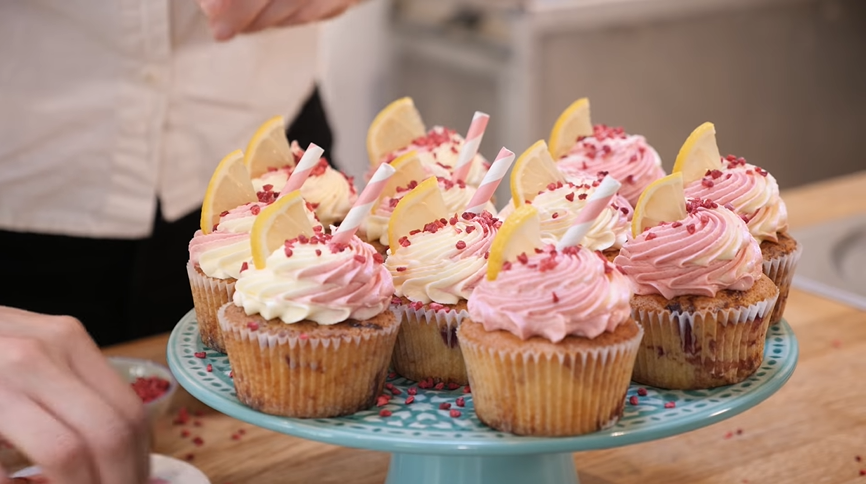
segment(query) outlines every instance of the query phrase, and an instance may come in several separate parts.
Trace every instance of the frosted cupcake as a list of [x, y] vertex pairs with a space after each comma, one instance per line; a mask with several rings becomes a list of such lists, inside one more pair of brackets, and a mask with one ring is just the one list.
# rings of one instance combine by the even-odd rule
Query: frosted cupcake
[[769, 278], [762, 274], [761, 249], [740, 216], [710, 200], [690, 199], [687, 204], [682, 198], [682, 180], [678, 172], [651, 186], [642, 197], [635, 209], [634, 225], [636, 235], [625, 244], [614, 263], [636, 284], [631, 313], [646, 331], [638, 356], [633, 378], [637, 382], [669, 389], [704, 389], [740, 382], [752, 375], [762, 363], [765, 336], [779, 291]]
[[610, 127], [602, 124], [593, 126], [590, 119], [590, 108], [588, 99], [582, 98], [571, 105], [560, 115], [552, 131], [550, 142], [550, 149], [560, 171], [567, 176], [576, 175], [582, 172], [595, 175], [601, 172], [618, 180], [622, 185], [620, 192], [633, 206], [641, 193], [650, 183], [665, 176], [660, 157], [654, 148], [649, 145], [643, 136], [627, 134], [622, 127]]
[[400, 200], [389, 224], [389, 237], [394, 239], [385, 265], [393, 277], [395, 288], [395, 297], [392, 302], [392, 309], [403, 322], [393, 356], [394, 370], [407, 378], [418, 381], [430, 378], [464, 385], [468, 380], [456, 333], [459, 324], [467, 314], [466, 303], [474, 288], [484, 277], [489, 250], [494, 236], [501, 223], [488, 212], [455, 214], [447, 210], [436, 180], [429, 177]]
[[565, 436], [589, 433], [614, 425], [622, 414], [625, 397], [643, 330], [630, 316], [631, 283], [599, 253], [575, 245], [557, 252], [553, 245], [544, 245], [538, 236], [540, 221], [537, 209], [525, 204], [509, 217], [496, 237], [487, 276], [474, 291], [468, 302], [469, 317], [459, 328], [458, 333], [466, 362], [476, 413], [480, 420], [496, 429], [521, 435], [542, 436]]
[[[416, 152], [426, 175], [454, 179], [454, 171], [466, 140], [454, 130], [436, 125], [428, 131], [411, 98], [406, 97], [393, 102], [379, 113], [368, 129], [367, 145], [371, 166], [368, 177], [383, 163], [388, 163], [409, 152]], [[468, 173], [464, 180], [469, 186], [478, 186], [483, 178], [490, 165], [477, 151], [476, 144], [476, 153], [472, 159]]]
[[[241, 273], [232, 301], [220, 309], [219, 318], [229, 356], [238, 397], [244, 404], [268, 414], [304, 418], [322, 418], [350, 414], [373, 405], [382, 390], [399, 325], [388, 306], [394, 290], [390, 275], [382, 264], [382, 257], [368, 244], [353, 236], [347, 244], [337, 244], [319, 227], [312, 227], [303, 215], [303, 199], [295, 192], [279, 200], [265, 210], [256, 221], [251, 239], [255, 267]], [[292, 239], [284, 240], [287, 232], [294, 232]]]
[[763, 272], [780, 288], [780, 294], [770, 321], [771, 325], [776, 324], [782, 317], [796, 266], [803, 249], [788, 233], [787, 208], [779, 193], [779, 187], [774, 177], [760, 167], [747, 163], [744, 158], [731, 155], [721, 158], [716, 143], [714, 125], [706, 123], [694, 131], [683, 147], [673, 171], [683, 173], [686, 197], [709, 199], [733, 209], [746, 223], [752, 236], [760, 243], [763, 260]]

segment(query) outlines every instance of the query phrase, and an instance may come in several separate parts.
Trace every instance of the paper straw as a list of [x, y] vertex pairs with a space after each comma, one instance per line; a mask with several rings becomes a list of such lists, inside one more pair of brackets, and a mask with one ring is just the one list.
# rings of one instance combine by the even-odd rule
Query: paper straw
[[280, 192], [281, 196], [300, 189], [318, 163], [324, 151], [321, 147], [311, 142], [310, 144], [293, 170], [291, 175], [283, 188]]
[[476, 111], [473, 118], [453, 172], [454, 179], [458, 181], [465, 181], [472, 166], [472, 162], [478, 152], [489, 119], [489, 115], [480, 111]]
[[596, 219], [609, 204], [621, 186], [617, 180], [609, 176], [605, 177], [596, 189], [587, 199], [587, 201], [583, 208], [578, 214], [572, 225], [557, 244], [557, 249], [562, 250], [567, 247], [575, 246], [579, 245], [592, 226]]
[[341, 224], [335, 233], [332, 239], [332, 243], [343, 244], [347, 243], [355, 233], [366, 218], [371, 212], [374, 205], [378, 203], [379, 198], [390, 178], [396, 171], [389, 163], [383, 163], [378, 168]]
[[471, 212], [476, 214], [481, 213], [485, 206], [491, 199], [495, 191], [513, 163], [515, 158], [515, 154], [506, 148], [502, 147], [496, 159], [489, 169], [480, 185], [468, 204], [466, 211]]

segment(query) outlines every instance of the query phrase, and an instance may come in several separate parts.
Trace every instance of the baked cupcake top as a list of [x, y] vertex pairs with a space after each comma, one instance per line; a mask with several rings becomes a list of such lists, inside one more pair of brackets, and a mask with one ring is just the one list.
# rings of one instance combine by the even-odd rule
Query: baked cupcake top
[[633, 206], [643, 190], [652, 182], [665, 176], [658, 153], [648, 144], [643, 136], [626, 134], [622, 127], [609, 127], [605, 125], [595, 125], [591, 136], [580, 137], [569, 151], [557, 163], [559, 170], [566, 176], [580, 175], [580, 172], [594, 174], [605, 172], [622, 183], [621, 193]]
[[568, 335], [593, 338], [606, 331], [611, 332], [629, 318], [632, 289], [629, 280], [600, 254], [578, 246], [557, 251], [552, 244], [529, 253], [523, 252], [513, 261], [505, 261], [496, 278], [482, 280], [469, 299], [468, 306], [471, 319], [482, 324], [487, 331], [505, 330], [524, 340], [534, 336], [539, 336], [558, 343]]
[[751, 235], [745, 223], [736, 213], [710, 200], [691, 199], [686, 202], [686, 218], [672, 222], [662, 222], [658, 225], [646, 229], [625, 244], [614, 262], [635, 284], [635, 293], [640, 295], [659, 294], [668, 299], [683, 295], [697, 295], [713, 297], [721, 290], [748, 291], [762, 274], [762, 257], [759, 244]]
[[390, 274], [383, 264], [383, 258], [368, 244], [353, 236], [348, 244], [331, 243], [332, 235], [323, 233], [322, 226], [316, 226], [314, 235], [308, 237], [303, 235], [286, 241], [284, 246], [272, 252], [267, 258], [264, 269], [251, 268], [240, 273], [233, 298], [234, 304], [244, 309], [247, 314], [258, 314], [268, 319], [278, 318], [288, 324], [306, 320], [323, 325], [336, 324], [350, 319], [365, 320], [380, 314], [388, 307], [394, 288]]
[[487, 259], [493, 238], [502, 223], [487, 211], [477, 215], [470, 213], [456, 214], [430, 222], [396, 241], [397, 251], [393, 246], [385, 265], [393, 277], [396, 295], [424, 303], [455, 304], [459, 301], [467, 299], [486, 273]]
[[703, 178], [693, 181], [685, 186], [685, 197], [694, 198], [711, 199], [720, 204], [730, 206], [746, 223], [751, 234], [760, 242], [766, 240], [778, 242], [778, 233], [787, 231], [788, 221], [786, 205], [780, 196], [778, 184], [773, 176], [761, 168], [746, 162], [745, 158], [729, 155], [721, 159], [720, 169], [708, 170]]
[[[418, 156], [427, 175], [451, 179], [465, 140], [460, 134], [453, 130], [439, 126], [435, 126], [423, 136], [416, 138], [408, 146], [385, 155], [380, 161], [380, 164], [390, 162], [402, 155], [413, 151], [417, 152]], [[480, 154], [476, 154], [471, 164], [470, 170], [466, 180], [467, 184], [471, 186], [478, 186], [489, 168], [489, 164]], [[371, 176], [378, 166], [378, 163], [369, 170], [367, 178]]]
[[[343, 220], [357, 198], [357, 193], [352, 179], [341, 172], [331, 167], [326, 159], [322, 158], [306, 180], [301, 189], [301, 194], [314, 210], [318, 219], [327, 227], [338, 223]], [[278, 191], [284, 187], [294, 168], [305, 152], [294, 140], [291, 144], [291, 153], [293, 160], [287, 165], [276, 167], [268, 167], [268, 171], [253, 179], [252, 182], [255, 189], [262, 192], [266, 186]]]

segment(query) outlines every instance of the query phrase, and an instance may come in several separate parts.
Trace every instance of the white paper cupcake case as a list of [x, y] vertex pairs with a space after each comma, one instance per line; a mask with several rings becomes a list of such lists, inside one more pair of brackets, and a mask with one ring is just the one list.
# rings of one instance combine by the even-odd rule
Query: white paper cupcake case
[[407, 304], [391, 305], [391, 310], [401, 323], [401, 331], [397, 338], [392, 360], [395, 371], [405, 377], [416, 381], [428, 378], [465, 385], [468, 381], [465, 364], [455, 332], [463, 320], [469, 316], [466, 310], [435, 310], [428, 308], [414, 309]]
[[764, 274], [768, 276], [777, 286], [781, 291], [771, 318], [771, 324], [775, 324], [782, 318], [786, 305], [788, 292], [794, 275], [796, 266], [799, 261], [802, 254], [803, 248], [802, 244], [797, 243], [796, 249], [792, 253], [763, 262], [762, 266]]
[[187, 270], [193, 297], [194, 306], [202, 340], [206, 346], [220, 352], [225, 353], [225, 347], [218, 321], [217, 313], [220, 307], [226, 303], [231, 302], [235, 288], [235, 282], [226, 280], [209, 277], [198, 272], [193, 262], [189, 261], [187, 265]]

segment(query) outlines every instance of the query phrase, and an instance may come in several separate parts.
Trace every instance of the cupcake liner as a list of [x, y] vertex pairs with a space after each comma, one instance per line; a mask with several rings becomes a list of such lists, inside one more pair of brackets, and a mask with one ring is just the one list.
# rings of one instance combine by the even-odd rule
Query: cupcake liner
[[[487, 331], [473, 331], [474, 336], [461, 329], [461, 344], [469, 373], [475, 411], [481, 421], [495, 429], [520, 435], [543, 436], [570, 436], [590, 433], [613, 426], [622, 414], [633, 367], [644, 330], [632, 322], [637, 328], [634, 336], [614, 343], [578, 349], [567, 349], [558, 344], [549, 342], [526, 344], [518, 343], [511, 348], [503, 347], [490, 339]], [[479, 324], [467, 320], [464, 325]]]
[[466, 310], [456, 310], [452, 306], [444, 305], [447, 310], [435, 310], [427, 308], [413, 309], [408, 304], [392, 305], [392, 311], [401, 323], [401, 329], [398, 335], [392, 358], [392, 365], [397, 373], [410, 380], [419, 381], [429, 378], [464, 385], [469, 382], [465, 365], [456, 332], [461, 322], [469, 316]]
[[634, 368], [633, 380], [640, 383], [667, 389], [704, 389], [737, 383], [746, 379], [758, 369], [763, 359], [765, 337], [769, 326], [769, 320], [778, 296], [778, 290], [774, 296], [749, 306], [713, 311], [679, 312], [640, 310], [633, 310], [632, 315], [643, 326], [645, 333]]
[[201, 337], [205, 346], [222, 353], [227, 353], [218, 321], [217, 313], [221, 306], [232, 301], [236, 279], [219, 279], [206, 276], [191, 260], [187, 265], [187, 270], [194, 303], [194, 307]]
[[796, 248], [793, 252], [763, 262], [763, 273], [769, 277], [779, 289], [780, 293], [771, 317], [770, 318], [770, 325], [776, 325], [781, 319], [785, 309], [788, 295], [796, 266], [802, 254], [802, 244], [797, 243]]
[[[267, 414], [299, 418], [325, 418], [351, 414], [375, 405], [377, 398], [382, 392], [388, 369], [389, 358], [398, 332], [399, 323], [382, 326], [380, 330], [364, 332], [360, 335], [345, 334], [328, 337], [318, 337], [301, 332], [287, 324], [285, 329], [272, 332], [249, 329], [245, 318], [235, 322], [226, 312], [233, 303], [227, 303], [217, 312], [227, 347], [238, 399], [247, 406]], [[391, 314], [386, 312], [378, 317], [392, 318]]]

